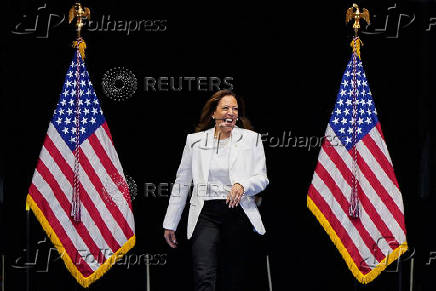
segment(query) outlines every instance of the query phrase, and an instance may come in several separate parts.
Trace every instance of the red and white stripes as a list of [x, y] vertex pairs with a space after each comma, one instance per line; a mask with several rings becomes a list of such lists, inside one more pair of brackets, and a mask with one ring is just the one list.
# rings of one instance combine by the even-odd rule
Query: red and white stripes
[[[348, 215], [349, 203], [353, 185], [353, 153], [341, 145], [333, 145], [326, 139], [320, 151], [318, 161], [308, 195], [326, 219], [361, 273], [365, 275], [375, 268], [400, 245], [406, 242], [406, 233], [404, 219], [404, 210], [400, 190], [394, 173], [392, 164], [379, 124], [378, 124], [356, 144], [357, 154], [357, 168], [358, 192], [360, 204], [360, 219], [351, 219]], [[325, 136], [335, 136], [334, 132], [329, 125]]]
[[107, 259], [124, 245], [134, 234], [134, 221], [127, 183], [109, 132], [106, 123], [99, 127], [80, 147], [79, 181], [82, 217], [80, 223], [75, 223], [70, 215], [74, 173], [74, 155], [51, 122], [49, 128], [32, 181], [29, 194], [41, 210], [56, 234], [70, 259], [84, 277], [88, 277], [104, 263]]

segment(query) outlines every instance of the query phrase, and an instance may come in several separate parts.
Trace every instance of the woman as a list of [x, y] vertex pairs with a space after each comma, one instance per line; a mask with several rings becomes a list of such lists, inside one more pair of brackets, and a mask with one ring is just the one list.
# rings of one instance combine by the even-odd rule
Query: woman
[[[217, 92], [208, 100], [203, 108], [195, 134], [188, 134], [180, 165], [177, 172], [175, 183], [172, 190], [167, 211], [163, 224], [165, 241], [174, 249], [177, 244], [175, 232], [185, 205], [192, 180], [193, 187], [189, 211], [187, 233], [188, 239], [192, 238], [192, 254], [195, 290], [215, 290], [216, 284], [224, 290], [245, 290], [244, 277], [245, 261], [247, 254], [247, 246], [254, 231], [263, 235], [265, 230], [253, 196], [265, 189], [269, 182], [267, 176], [264, 149], [259, 135], [251, 130], [250, 121], [244, 117], [243, 102], [231, 90], [222, 90]], [[236, 126], [237, 122], [243, 128]]]

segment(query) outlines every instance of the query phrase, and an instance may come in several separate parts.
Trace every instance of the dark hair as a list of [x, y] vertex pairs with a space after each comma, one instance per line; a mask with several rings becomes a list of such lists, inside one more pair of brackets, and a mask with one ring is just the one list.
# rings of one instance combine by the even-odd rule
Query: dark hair
[[233, 96], [237, 100], [238, 104], [238, 117], [237, 126], [243, 128], [252, 130], [253, 128], [250, 121], [245, 116], [245, 103], [243, 99], [235, 94], [230, 90], [226, 89], [218, 91], [212, 95], [212, 97], [208, 99], [201, 112], [200, 119], [195, 129], [195, 132], [199, 132], [209, 128], [215, 126], [214, 119], [213, 121], [212, 116], [218, 105], [221, 99], [225, 96]]

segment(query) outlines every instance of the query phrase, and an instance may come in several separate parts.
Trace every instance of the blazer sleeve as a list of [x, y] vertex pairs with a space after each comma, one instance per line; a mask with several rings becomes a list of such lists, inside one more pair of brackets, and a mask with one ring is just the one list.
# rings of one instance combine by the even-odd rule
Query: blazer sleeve
[[253, 196], [257, 194], [265, 189], [269, 183], [267, 176], [266, 161], [263, 144], [261, 140], [256, 143], [254, 151], [254, 169], [251, 176], [247, 179], [239, 182], [244, 188], [244, 195]]
[[175, 182], [172, 189], [166, 214], [163, 223], [163, 228], [171, 230], [176, 230], [181, 217], [192, 182], [192, 149], [189, 140], [189, 136], [188, 134], [186, 141], [181, 160], [179, 167], [177, 171]]

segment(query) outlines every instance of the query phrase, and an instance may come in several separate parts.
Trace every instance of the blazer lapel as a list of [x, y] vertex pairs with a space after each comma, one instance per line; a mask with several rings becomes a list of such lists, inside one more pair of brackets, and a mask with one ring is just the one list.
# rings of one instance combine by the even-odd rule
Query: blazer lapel
[[[200, 165], [202, 174], [204, 179], [203, 182], [206, 183], [208, 182], [208, 178], [211, 155], [214, 149], [214, 128], [211, 128], [205, 131], [200, 141], [198, 146], [200, 153]], [[235, 126], [232, 131], [229, 158], [229, 169], [231, 169], [235, 162], [237, 158], [238, 152], [238, 148], [242, 143], [243, 135], [240, 128]]]
[[232, 131], [231, 145], [229, 157], [229, 169], [231, 169], [235, 162], [237, 157], [238, 150], [238, 146], [240, 146], [243, 136], [240, 129], [241, 128], [235, 127]]
[[204, 132], [203, 136], [200, 141], [198, 147], [200, 151], [200, 165], [202, 172], [204, 180], [203, 182], [206, 183], [208, 182], [209, 167], [211, 158], [211, 155], [213, 151], [214, 133], [214, 128], [210, 128]]

